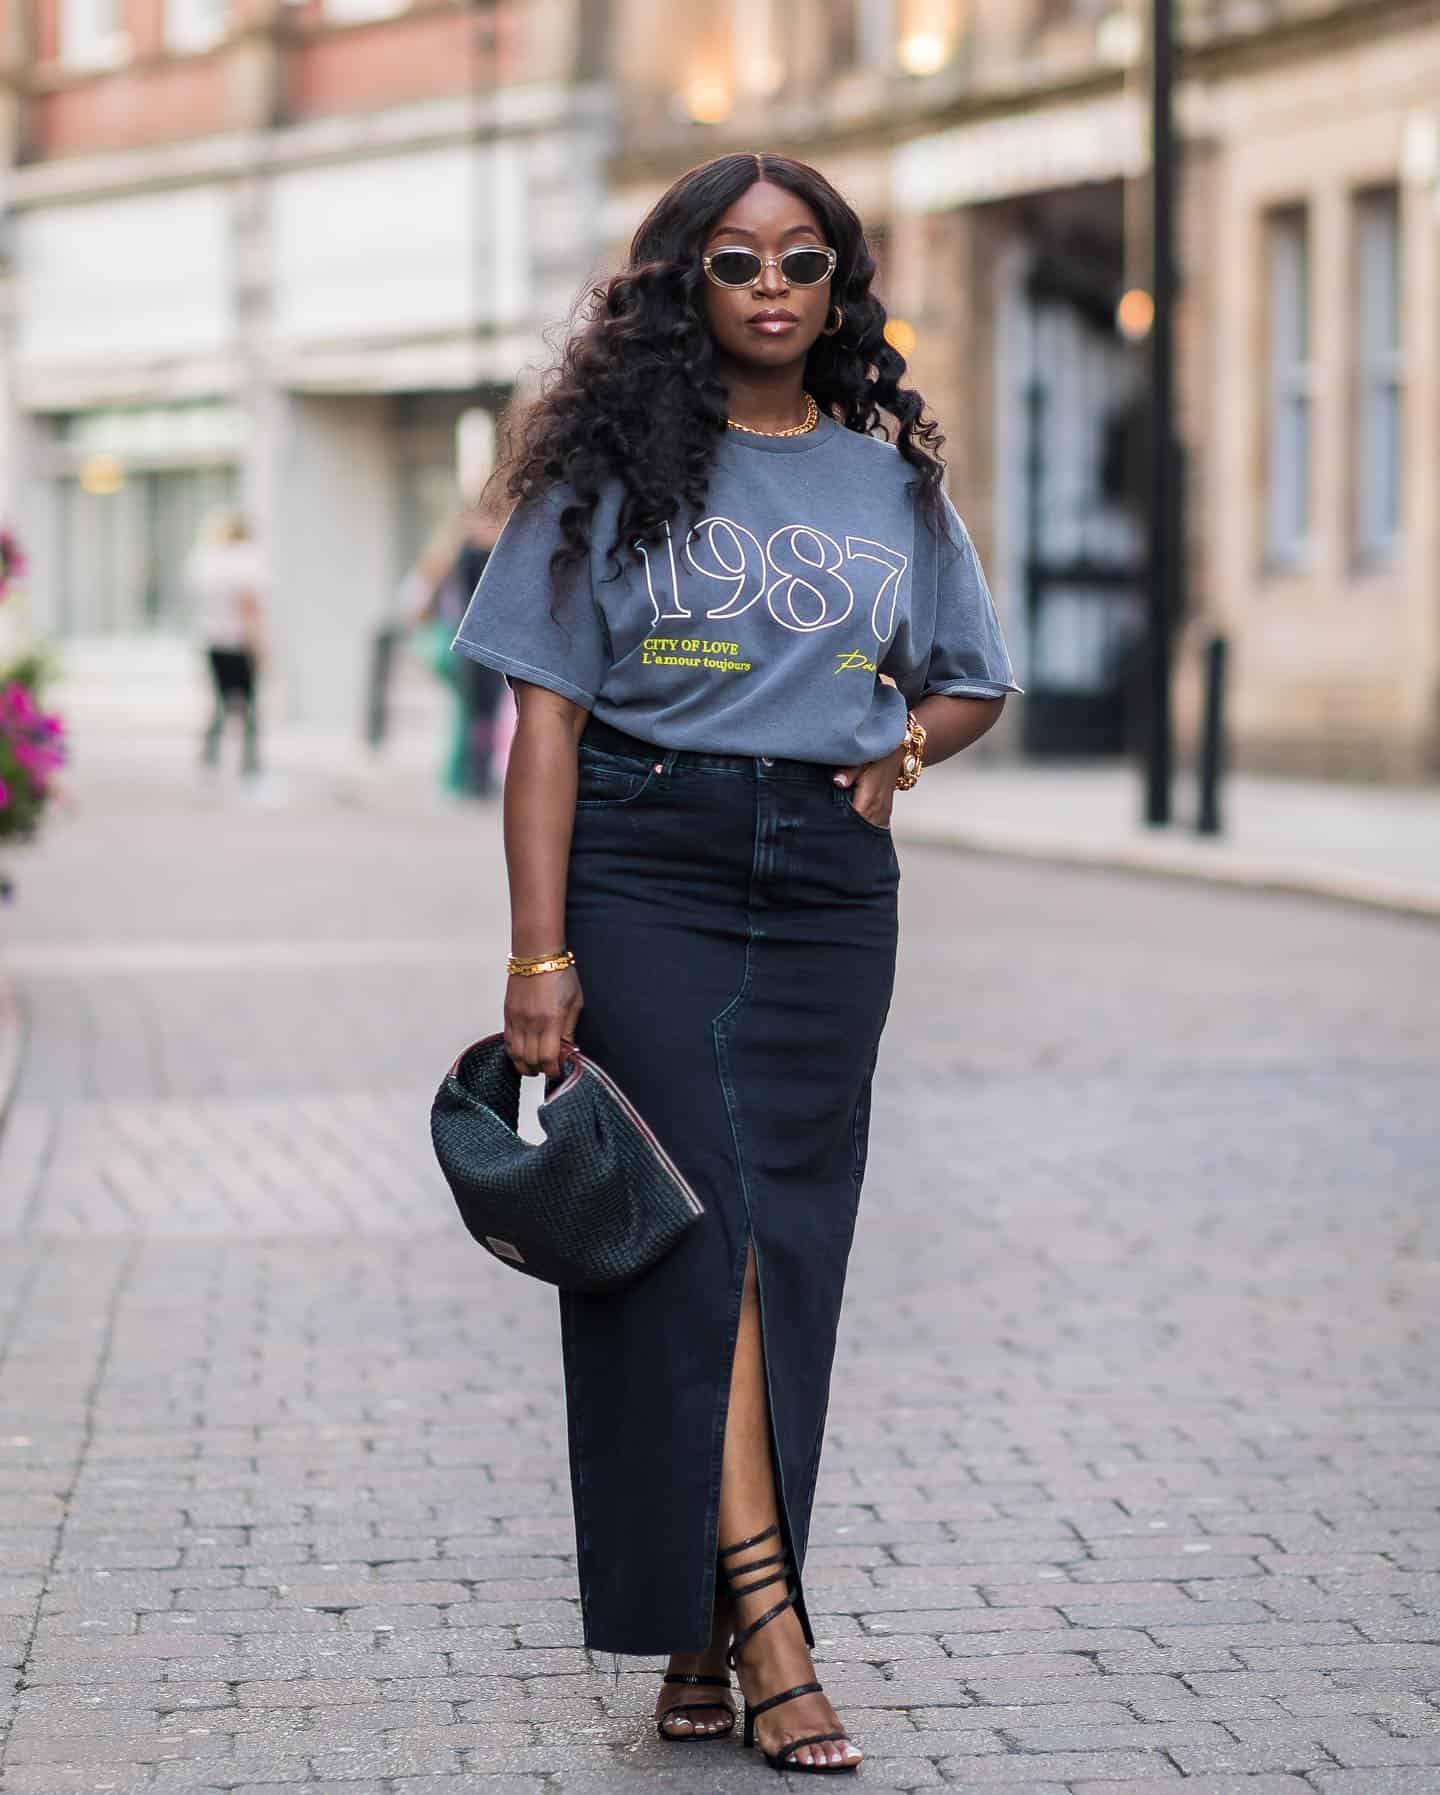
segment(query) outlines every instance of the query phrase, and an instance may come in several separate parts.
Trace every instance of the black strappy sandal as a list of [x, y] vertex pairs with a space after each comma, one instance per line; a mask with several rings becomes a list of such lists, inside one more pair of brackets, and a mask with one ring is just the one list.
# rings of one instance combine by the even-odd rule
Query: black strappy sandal
[[[740, 1650], [758, 1632], [795, 1605], [785, 1548], [779, 1552], [730, 1569], [722, 1566], [732, 1601], [780, 1582], [786, 1584], [785, 1598], [735, 1635], [726, 1658], [732, 1669], [738, 1670]], [[761, 1751], [768, 1765], [776, 1771], [803, 1774], [854, 1773], [863, 1760], [840, 1764], [799, 1762], [793, 1757], [802, 1747], [850, 1740], [848, 1734], [842, 1731], [810, 1735], [788, 1741], [777, 1754]], [[823, 1694], [823, 1684], [810, 1681], [754, 1704], [745, 1699], [743, 1743], [747, 1748], [755, 1745], [755, 1719], [760, 1715], [809, 1694]], [[750, 1538], [720, 1550], [718, 1556], [722, 1561], [780, 1534], [778, 1525], [774, 1524]], [[733, 1580], [774, 1565], [785, 1567], [753, 1582], [738, 1583]]]
[[[732, 1736], [735, 1726], [735, 1715], [724, 1702], [691, 1701], [674, 1703], [655, 1719], [659, 1738], [668, 1742], [706, 1742]], [[667, 1730], [666, 1721], [691, 1709], [723, 1714], [728, 1713], [728, 1723], [709, 1732], [699, 1733], [693, 1730], [686, 1735]], [[695, 1687], [712, 1686], [730, 1690], [729, 1676], [710, 1675], [694, 1673], [667, 1673], [662, 1679], [662, 1683]]]

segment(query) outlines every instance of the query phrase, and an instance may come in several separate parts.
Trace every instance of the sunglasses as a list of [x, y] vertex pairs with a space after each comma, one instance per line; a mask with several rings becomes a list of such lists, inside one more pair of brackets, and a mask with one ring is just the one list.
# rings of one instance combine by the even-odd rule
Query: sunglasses
[[832, 276], [836, 266], [838, 254], [834, 248], [799, 245], [786, 250], [779, 257], [763, 257], [756, 252], [738, 247], [721, 249], [703, 256], [704, 273], [713, 283], [723, 288], [740, 289], [754, 287], [760, 279], [765, 268], [771, 266], [778, 268], [785, 284], [791, 287], [810, 287], [820, 285]]

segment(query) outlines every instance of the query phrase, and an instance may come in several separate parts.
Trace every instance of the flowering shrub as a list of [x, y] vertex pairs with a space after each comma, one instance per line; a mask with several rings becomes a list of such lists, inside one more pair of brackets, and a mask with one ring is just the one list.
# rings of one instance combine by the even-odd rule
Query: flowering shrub
[[0, 838], [24, 838], [34, 832], [53, 788], [53, 775], [65, 764], [66, 750], [62, 719], [42, 709], [37, 699], [44, 668], [37, 657], [31, 657], [0, 674]]
[[[31, 652], [7, 666], [0, 665], [0, 844], [32, 835], [54, 790], [54, 777], [66, 761], [65, 731], [60, 717], [43, 709], [39, 698], [48, 668], [42, 655]], [[24, 572], [25, 558], [15, 537], [8, 529], [0, 528], [0, 605], [9, 597], [14, 581]], [[10, 885], [0, 872], [0, 899], [10, 895]]]

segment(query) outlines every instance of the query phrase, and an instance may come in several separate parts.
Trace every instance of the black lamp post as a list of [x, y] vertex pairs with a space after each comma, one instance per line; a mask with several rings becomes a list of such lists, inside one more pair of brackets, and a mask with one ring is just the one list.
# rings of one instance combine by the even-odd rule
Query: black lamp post
[[1151, 217], [1153, 321], [1150, 335], [1151, 369], [1147, 696], [1145, 822], [1156, 827], [1170, 822], [1173, 754], [1170, 682], [1173, 626], [1178, 613], [1181, 578], [1180, 471], [1175, 422], [1174, 365], [1174, 315], [1177, 283], [1175, 250], [1176, 150], [1173, 110], [1174, 48], [1174, 0], [1152, 0], [1151, 61]]

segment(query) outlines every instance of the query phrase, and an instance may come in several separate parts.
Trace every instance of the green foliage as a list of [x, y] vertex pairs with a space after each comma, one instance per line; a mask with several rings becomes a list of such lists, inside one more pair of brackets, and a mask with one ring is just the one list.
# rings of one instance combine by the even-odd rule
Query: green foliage
[[35, 832], [54, 789], [54, 779], [68, 757], [62, 719], [42, 708], [41, 695], [48, 669], [44, 653], [33, 652], [0, 671], [0, 842], [27, 838]]

